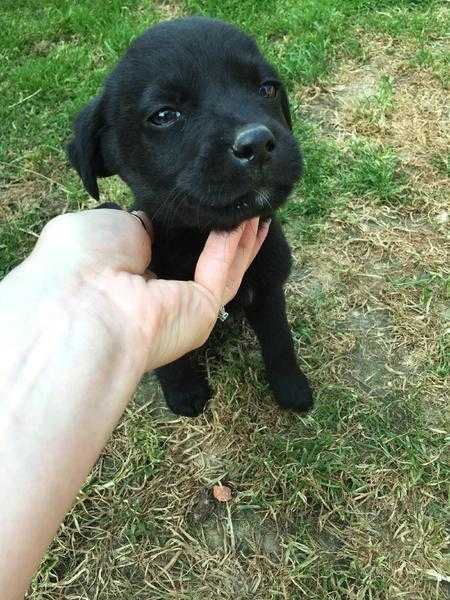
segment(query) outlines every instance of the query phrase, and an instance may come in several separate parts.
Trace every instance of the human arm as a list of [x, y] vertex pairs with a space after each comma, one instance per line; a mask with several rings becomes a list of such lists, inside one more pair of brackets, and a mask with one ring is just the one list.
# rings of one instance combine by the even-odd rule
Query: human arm
[[258, 228], [255, 219], [230, 234], [211, 234], [198, 263], [194, 282], [161, 281], [143, 276], [151, 254], [151, 239], [133, 215], [121, 211], [97, 210], [58, 217], [46, 227], [32, 254], [0, 283], [0, 469], [2, 484], [0, 488], [0, 588], [5, 600], [21, 598], [40, 559], [125, 408], [144, 372], [166, 363], [203, 344], [214, 325], [219, 308], [234, 296], [245, 271], [264, 240], [268, 227]]

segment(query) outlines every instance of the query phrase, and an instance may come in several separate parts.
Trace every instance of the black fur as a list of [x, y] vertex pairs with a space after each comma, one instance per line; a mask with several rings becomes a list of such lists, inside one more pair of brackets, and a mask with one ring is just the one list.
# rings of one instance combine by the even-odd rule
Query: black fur
[[[260, 252], [247, 272], [239, 292], [228, 308], [242, 307], [260, 342], [268, 379], [276, 400], [282, 407], [303, 410], [312, 406], [311, 392], [306, 378], [297, 365], [293, 344], [286, 317], [283, 287], [291, 267], [290, 250], [275, 215], [276, 209], [286, 200], [302, 170], [301, 154], [292, 133], [287, 95], [280, 83], [275, 97], [267, 86], [279, 80], [277, 73], [263, 58], [253, 40], [231, 25], [206, 18], [189, 18], [158, 24], [137, 39], [106, 81], [102, 94], [89, 103], [76, 118], [73, 138], [68, 148], [69, 159], [80, 175], [89, 194], [98, 200], [97, 178], [117, 174], [129, 185], [135, 197], [135, 207], [146, 211], [153, 222], [155, 235], [151, 268], [161, 278], [192, 280], [198, 257], [210, 230], [230, 230], [252, 215], [272, 219], [268, 236]], [[177, 414], [196, 416], [203, 410], [212, 393], [196, 355], [192, 353], [156, 371], [169, 406]], [[236, 141], [238, 133], [252, 124], [269, 133], [274, 144], [267, 142], [261, 162], [237, 154]], [[161, 126], [161, 117], [175, 119], [170, 126]], [[164, 108], [179, 112], [156, 114]]]

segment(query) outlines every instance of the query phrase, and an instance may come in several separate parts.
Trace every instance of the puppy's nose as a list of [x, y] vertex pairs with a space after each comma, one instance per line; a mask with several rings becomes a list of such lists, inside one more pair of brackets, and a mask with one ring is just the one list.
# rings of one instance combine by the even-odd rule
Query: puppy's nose
[[265, 126], [261, 124], [249, 124], [238, 131], [232, 149], [233, 154], [242, 164], [256, 164], [261, 165], [271, 159], [271, 155], [275, 147], [275, 139], [273, 133]]

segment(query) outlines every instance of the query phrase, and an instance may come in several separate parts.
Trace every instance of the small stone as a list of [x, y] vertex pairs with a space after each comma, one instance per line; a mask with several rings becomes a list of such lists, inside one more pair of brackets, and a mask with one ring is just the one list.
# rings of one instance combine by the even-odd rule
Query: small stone
[[447, 223], [449, 219], [449, 215], [448, 211], [444, 210], [437, 214], [435, 218], [438, 223], [443, 224]]
[[220, 485], [214, 485], [213, 488], [213, 494], [214, 498], [220, 502], [228, 502], [232, 497], [232, 493], [230, 488], [226, 486]]

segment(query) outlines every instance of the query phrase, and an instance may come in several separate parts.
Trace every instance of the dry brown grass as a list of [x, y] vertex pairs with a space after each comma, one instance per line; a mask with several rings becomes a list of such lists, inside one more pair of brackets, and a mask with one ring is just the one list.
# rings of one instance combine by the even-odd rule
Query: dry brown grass
[[2, 199], [0, 206], [0, 218], [5, 219], [17, 213], [27, 209], [34, 201], [45, 193], [45, 186], [42, 185], [42, 181], [36, 180], [23, 180], [6, 184], [0, 188]]
[[[449, 247], [446, 237], [446, 227], [435, 216], [410, 214], [408, 209], [398, 209], [352, 203], [329, 221], [322, 242], [302, 252], [303, 269], [289, 287], [293, 295], [300, 298], [313, 294], [322, 293], [333, 298], [333, 306], [327, 320], [328, 325], [320, 342], [336, 357], [328, 374], [333, 373], [337, 382], [351, 377], [357, 381], [364, 379], [367, 390], [369, 380], [373, 394], [380, 393], [371, 377], [381, 378], [388, 387], [386, 391], [398, 384], [404, 391], [407, 385], [417, 385], [427, 365], [437, 359], [441, 342], [447, 331], [449, 315], [445, 279], [449, 274]], [[444, 381], [434, 391], [443, 400], [445, 385]], [[329, 327], [333, 321], [337, 326], [331, 334]], [[355, 371], [348, 373], [353, 364]]]
[[174, 0], [156, 0], [154, 3], [157, 8], [161, 18], [167, 20], [172, 19], [179, 18], [185, 15], [185, 10], [180, 1]]
[[388, 37], [364, 37], [361, 42], [366, 51], [367, 62], [363, 65], [352, 60], [341, 64], [335, 76], [335, 83], [325, 87], [302, 90], [299, 94], [300, 102], [311, 116], [325, 126], [326, 132], [336, 138], [339, 143], [345, 144], [350, 139], [365, 139], [394, 148], [410, 174], [412, 186], [419, 194], [426, 190], [439, 192], [449, 187], [450, 181], [448, 177], [437, 170], [433, 160], [438, 156], [447, 156], [450, 137], [450, 95], [430, 69], [418, 69], [411, 66], [410, 59], [416, 49], [413, 42], [400, 43]]
[[24, 258], [29, 252], [35, 243], [45, 221], [56, 215], [68, 211], [69, 201], [66, 190], [60, 180], [59, 174], [45, 175], [29, 165], [22, 167], [22, 175], [6, 179], [0, 186], [0, 274], [1, 276], [4, 263], [15, 264]]

